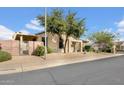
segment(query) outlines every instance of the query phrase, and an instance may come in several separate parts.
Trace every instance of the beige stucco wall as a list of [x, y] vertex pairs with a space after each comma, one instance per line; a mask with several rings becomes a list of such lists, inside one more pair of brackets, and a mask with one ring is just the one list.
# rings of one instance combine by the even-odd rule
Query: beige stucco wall
[[[48, 39], [48, 47], [52, 48], [54, 51], [55, 52], [64, 52], [64, 49], [59, 49], [59, 39], [58, 35], [52, 35], [51, 33], [47, 33]], [[79, 49], [80, 47], [80, 52], [83, 52], [81, 51], [82, 49], [83, 44], [82, 40], [76, 39], [72, 37], [69, 37], [69, 41], [68, 39], [66, 47], [66, 52], [73, 52], [72, 42], [77, 42], [75, 48], [76, 48], [75, 52], [77, 52]], [[37, 35], [38, 36], [38, 40], [43, 40], [40, 38], [44, 37], [44, 33]], [[65, 44], [65, 39], [66, 39], [65, 35], [62, 35], [62, 37], [64, 41]]]
[[2, 47], [3, 52], [4, 51], [6, 51], [12, 54], [13, 55], [19, 55], [19, 41], [13, 40], [0, 40], [0, 43]]
[[[2, 50], [10, 53], [14, 56], [18, 56], [21, 55], [20, 52], [21, 51], [20, 48], [20, 42], [17, 40], [0, 40], [0, 43], [2, 47]], [[37, 47], [38, 46], [43, 46], [43, 43], [39, 41], [28, 41], [28, 48], [29, 54], [30, 56]]]
[[49, 33], [48, 36], [48, 47], [52, 48], [54, 52], [59, 52], [59, 39], [57, 35], [53, 35]]
[[[57, 35], [53, 35], [49, 33], [47, 33], [48, 38], [48, 42], [47, 43], [48, 47], [50, 47], [54, 52], [58, 52], [59, 50], [59, 39]], [[38, 41], [42, 41], [42, 37], [44, 37], [46, 35], [43, 33], [36, 36], [38, 36]]]
[[[67, 42], [66, 48], [66, 52], [72, 53], [72, 52], [80, 52], [78, 51], [82, 52], [82, 48], [83, 44], [82, 40], [76, 39], [72, 37], [69, 37], [68, 41]], [[66, 36], [65, 38], [65, 35], [62, 36], [65, 43]], [[75, 51], [74, 50], [73, 42], [74, 43], [75, 41]], [[64, 50], [61, 51], [64, 52]]]

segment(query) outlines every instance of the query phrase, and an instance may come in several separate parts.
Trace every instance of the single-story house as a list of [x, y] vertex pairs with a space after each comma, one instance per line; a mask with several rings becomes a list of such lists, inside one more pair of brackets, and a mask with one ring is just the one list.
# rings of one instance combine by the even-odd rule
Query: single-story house
[[[63, 54], [64, 50], [64, 48], [65, 38], [66, 40], [65, 35], [62, 35], [63, 43], [63, 45], [62, 45], [60, 40], [58, 36], [59, 35], [54, 34], [54, 35], [50, 33], [47, 33], [47, 46], [53, 49], [54, 52], [62, 52]], [[86, 42], [82, 40], [73, 38], [74, 37], [69, 37], [68, 41], [67, 42], [66, 49], [66, 53], [78, 52], [82, 52], [82, 49]], [[46, 33], [42, 32], [35, 35], [38, 37], [38, 41], [43, 41], [45, 44], [44, 37], [45, 39], [45, 34]]]
[[[21, 33], [21, 32], [17, 32], [13, 35], [12, 40], [0, 40], [1, 47], [3, 51], [6, 51], [12, 54], [13, 55], [31, 55], [33, 52], [37, 47], [38, 46], [44, 46], [45, 42], [45, 34], [44, 32], [33, 35], [27, 35]], [[62, 35], [63, 41], [63, 46], [62, 43], [61, 44], [60, 40], [57, 34], [54, 35], [50, 33], [47, 33], [47, 46], [51, 48], [53, 51], [54, 52], [59, 53], [63, 53], [64, 51], [65, 35]], [[66, 53], [78, 52], [82, 52], [83, 49], [82, 49], [84, 45], [88, 42], [83, 40], [72, 38], [74, 37], [69, 37], [68, 42], [67, 40]]]

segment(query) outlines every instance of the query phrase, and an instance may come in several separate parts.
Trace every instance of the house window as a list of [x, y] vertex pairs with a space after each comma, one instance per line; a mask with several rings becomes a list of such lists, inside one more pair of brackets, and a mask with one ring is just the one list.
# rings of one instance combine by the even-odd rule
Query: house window
[[59, 47], [60, 49], [64, 48], [63, 41], [64, 40], [60, 38], [59, 41]]

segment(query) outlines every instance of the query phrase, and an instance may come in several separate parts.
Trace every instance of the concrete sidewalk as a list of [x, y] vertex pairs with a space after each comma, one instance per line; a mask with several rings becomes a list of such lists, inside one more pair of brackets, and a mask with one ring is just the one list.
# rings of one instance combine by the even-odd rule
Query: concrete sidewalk
[[86, 53], [88, 54], [78, 53], [65, 54], [59, 53], [61, 54], [57, 53], [53, 53], [55, 54], [48, 54], [47, 56], [47, 60], [43, 60], [45, 59], [41, 57], [31, 56], [13, 56], [13, 59], [12, 60], [0, 63], [0, 74], [8, 74], [22, 72], [34, 70], [47, 68], [52, 67], [64, 65], [75, 63], [84, 62], [95, 60], [97, 60], [111, 57], [120, 56], [124, 54], [117, 54], [113, 55], [115, 54], [101, 53]]

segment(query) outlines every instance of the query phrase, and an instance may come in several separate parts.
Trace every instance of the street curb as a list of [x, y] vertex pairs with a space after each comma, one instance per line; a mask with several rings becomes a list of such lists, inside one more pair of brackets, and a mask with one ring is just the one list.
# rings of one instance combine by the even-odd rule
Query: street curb
[[[121, 54], [119, 55], [108, 56], [106, 57], [96, 58], [84, 60], [81, 59], [81, 60], [70, 62], [72, 63], [67, 63], [60, 65], [53, 65], [46, 67], [40, 69], [44, 69], [56, 67], [67, 65], [79, 63], [90, 62], [100, 60], [111, 58], [116, 57], [123, 56], [124, 54]], [[72, 60], [71, 59], [71, 61], [72, 61]]]
[[[23, 71], [22, 71], [21, 67], [20, 68], [15, 68], [13, 70], [7, 70], [7, 71], [6, 70], [4, 71], [4, 70], [2, 70], [0, 71], [0, 75], [6, 75], [6, 74], [23, 73], [23, 72], [28, 72], [28, 71], [39, 70], [39, 69], [47, 69], [47, 68], [59, 67], [59, 66], [70, 65], [70, 64], [83, 63], [83, 62], [92, 62], [92, 61], [103, 60], [103, 59], [113, 58], [113, 57], [119, 57], [119, 56], [123, 56], [124, 54], [111, 55], [112, 56], [100, 57], [100, 58], [91, 58], [91, 59], [86, 59], [86, 60], [83, 60], [83, 59], [77, 60], [75, 61], [75, 60], [70, 60], [69, 62], [68, 60], [63, 60], [63, 61], [68, 61], [68, 63], [64, 63], [60, 65], [59, 63], [58, 64], [50, 65], [44, 67], [42, 67], [42, 64], [40, 66], [39, 65], [36, 65], [37, 66], [23, 67]], [[58, 62], [61, 60], [58, 60]], [[71, 61], [71, 62], [70, 62]], [[15, 70], [14, 70], [15, 69]]]

